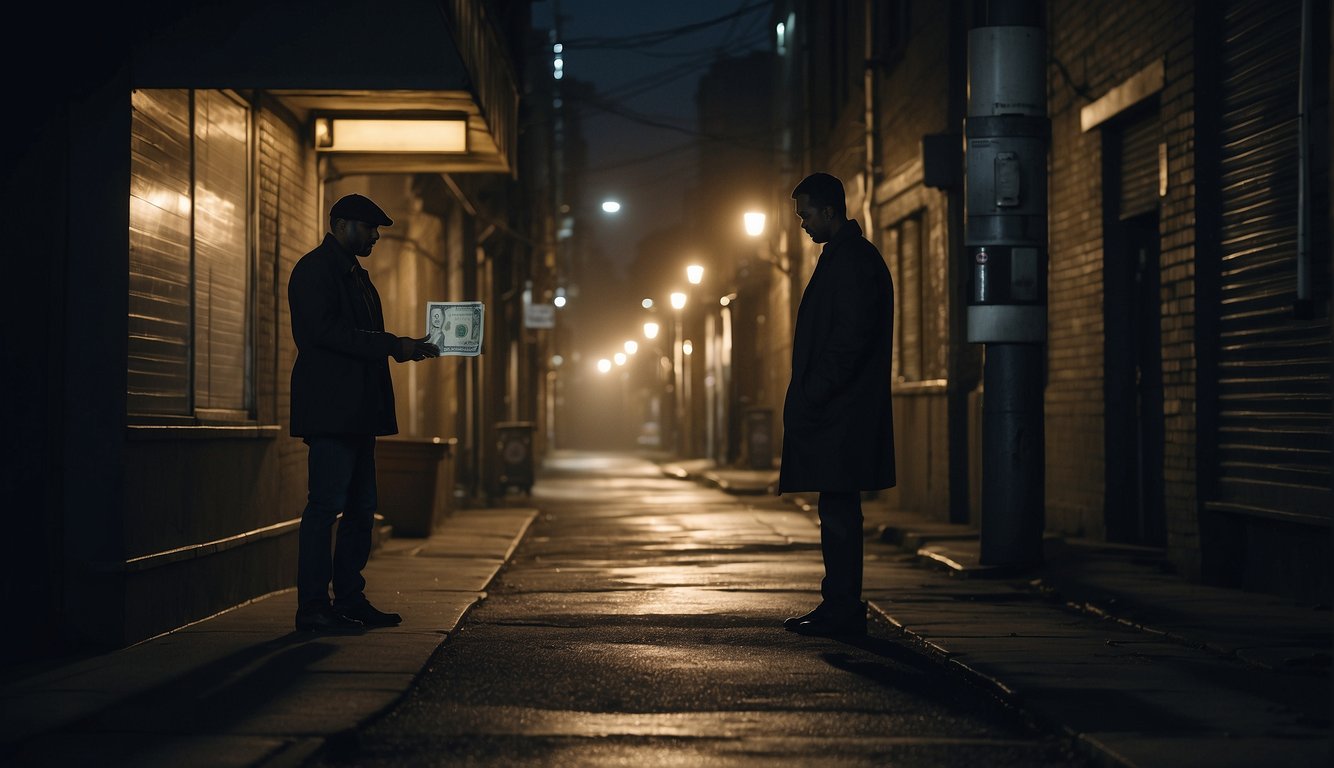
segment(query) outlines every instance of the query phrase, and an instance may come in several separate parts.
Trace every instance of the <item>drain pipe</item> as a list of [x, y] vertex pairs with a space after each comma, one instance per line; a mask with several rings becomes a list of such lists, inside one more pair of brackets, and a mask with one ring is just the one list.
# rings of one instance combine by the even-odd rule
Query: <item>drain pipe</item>
[[1310, 0], [1303, 0], [1301, 6], [1298, 109], [1298, 181], [1296, 300], [1293, 313], [1300, 318], [1313, 318], [1314, 312], [1311, 277], [1310, 226], [1310, 117], [1312, 77], [1311, 27], [1312, 13]]
[[865, 159], [864, 170], [865, 186], [863, 198], [863, 215], [866, 226], [865, 236], [876, 243], [877, 232], [872, 217], [872, 199], [876, 189], [875, 156], [876, 133], [875, 128], [875, 82], [874, 37], [873, 33], [875, 4], [874, 0], [864, 0], [864, 114], [864, 125]]

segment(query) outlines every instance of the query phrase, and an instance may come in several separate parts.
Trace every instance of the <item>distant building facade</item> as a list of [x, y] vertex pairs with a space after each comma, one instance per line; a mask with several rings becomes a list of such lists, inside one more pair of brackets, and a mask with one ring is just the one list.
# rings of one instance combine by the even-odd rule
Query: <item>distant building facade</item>
[[[1061, 1], [1042, 4], [1049, 63], [1049, 302], [1045, 384], [1045, 526], [1048, 532], [1159, 549], [1186, 578], [1322, 602], [1330, 597], [1331, 489], [1330, 175], [1330, 18], [1326, 3], [1278, 2], [1179, 3], [1146, 0], [1110, 5]], [[886, 256], [896, 287], [895, 398], [900, 478], [894, 502], [937, 519], [977, 524], [980, 516], [982, 349], [964, 338], [962, 134], [966, 107], [968, 32], [983, 16], [976, 3], [778, 1], [773, 16], [776, 40], [775, 92], [791, 99], [777, 125], [796, 167], [773, 178], [779, 189], [814, 169], [838, 174], [849, 188], [849, 209]], [[798, 294], [813, 265], [815, 249], [789, 232], [784, 258], [795, 266], [787, 295]], [[778, 350], [785, 341], [776, 327], [768, 347]]]
[[[483, 357], [393, 367], [401, 433], [381, 456], [382, 479], [400, 453], [440, 461], [437, 478], [413, 504], [483, 503], [497, 493], [496, 424], [510, 419], [543, 420], [542, 336], [523, 329], [521, 297], [525, 283], [550, 284], [538, 217], [551, 211], [526, 203], [518, 178], [532, 151], [519, 149], [520, 89], [528, 27], [528, 1], [463, 2], [170, 4], [150, 1], [64, 20], [31, 8], [33, 30], [52, 30], [48, 56], [74, 55], [80, 70], [28, 61], [34, 96], [33, 122], [10, 146], [5, 203], [40, 207], [46, 228], [25, 243], [10, 311], [41, 332], [6, 336], [6, 394], [22, 407], [9, 432], [20, 456], [6, 471], [6, 486], [22, 510], [5, 564], [6, 602], [27, 620], [6, 637], [23, 659], [83, 646], [120, 646], [172, 629], [294, 584], [297, 530], [306, 492], [306, 448], [288, 435], [289, 379], [294, 356], [285, 286], [295, 260], [322, 240], [331, 202], [350, 191], [370, 195], [395, 219], [367, 264], [382, 295], [391, 333], [423, 335], [427, 300], [483, 300], [488, 310]], [[321, 120], [405, 115], [461, 120], [467, 149], [446, 154], [330, 152]], [[392, 525], [394, 484], [382, 482], [381, 510]], [[350, 30], [357, 30], [356, 57], [342, 54]]]

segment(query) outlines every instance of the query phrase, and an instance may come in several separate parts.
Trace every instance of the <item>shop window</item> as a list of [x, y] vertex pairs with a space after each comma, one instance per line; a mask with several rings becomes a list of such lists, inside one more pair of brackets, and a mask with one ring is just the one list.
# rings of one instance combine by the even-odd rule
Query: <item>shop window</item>
[[152, 89], [135, 91], [132, 96], [127, 404], [131, 419], [139, 422], [198, 423], [231, 422], [250, 418], [252, 402], [250, 197], [251, 121], [248, 105], [231, 93], [213, 90]]
[[918, 382], [943, 378], [946, 353], [944, 344], [947, 303], [945, 299], [943, 265], [932, 259], [926, 244], [925, 217], [919, 211], [896, 222], [884, 231], [882, 252], [888, 263], [895, 286], [895, 316], [894, 363], [897, 380], [904, 382]]

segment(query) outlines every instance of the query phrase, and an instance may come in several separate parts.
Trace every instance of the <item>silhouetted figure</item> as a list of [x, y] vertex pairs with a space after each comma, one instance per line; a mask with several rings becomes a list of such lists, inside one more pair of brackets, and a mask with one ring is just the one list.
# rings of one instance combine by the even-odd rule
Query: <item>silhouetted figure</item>
[[784, 404], [784, 435], [778, 493], [817, 491], [824, 570], [821, 604], [807, 614], [787, 619], [783, 627], [804, 634], [832, 635], [863, 634], [866, 628], [866, 605], [861, 599], [863, 560], [861, 492], [893, 487], [896, 481], [891, 394], [893, 291], [891, 276], [879, 251], [864, 238], [857, 222], [846, 217], [845, 191], [839, 178], [816, 172], [799, 183], [792, 193], [803, 228], [815, 243], [826, 243], [800, 303], [794, 330], [791, 379]]
[[[329, 211], [329, 231], [320, 245], [296, 262], [288, 287], [293, 335], [298, 350], [291, 381], [291, 435], [303, 438], [308, 447], [308, 501], [300, 523], [295, 628], [314, 631], [397, 625], [402, 620], [398, 614], [379, 611], [365, 597], [362, 573], [370, 554], [377, 495], [374, 455], [376, 436], [397, 434], [394, 398], [387, 357], [403, 362], [439, 356], [438, 348], [422, 340], [385, 333], [380, 297], [357, 258], [369, 257], [379, 235], [378, 228], [393, 222], [372, 200], [353, 193], [338, 200]], [[336, 545], [331, 556], [331, 532], [340, 511]]]

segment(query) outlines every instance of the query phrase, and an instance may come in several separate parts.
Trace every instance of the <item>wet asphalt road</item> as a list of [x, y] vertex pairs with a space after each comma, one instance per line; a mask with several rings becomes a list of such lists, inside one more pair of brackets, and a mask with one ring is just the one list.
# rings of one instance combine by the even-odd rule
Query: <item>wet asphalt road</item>
[[395, 708], [357, 733], [334, 738], [310, 766], [774, 766], [1085, 766], [1059, 739], [1031, 731], [1015, 716], [907, 644], [889, 624], [873, 620], [867, 638], [849, 641], [796, 636], [781, 629], [781, 620], [815, 605], [821, 571], [817, 530], [805, 513], [775, 497], [736, 496], [661, 476], [656, 465], [631, 458], [574, 454], [550, 459], [531, 501], [542, 513], [482, 604], [442, 646], [414, 687]]

